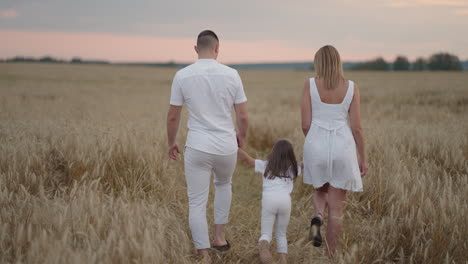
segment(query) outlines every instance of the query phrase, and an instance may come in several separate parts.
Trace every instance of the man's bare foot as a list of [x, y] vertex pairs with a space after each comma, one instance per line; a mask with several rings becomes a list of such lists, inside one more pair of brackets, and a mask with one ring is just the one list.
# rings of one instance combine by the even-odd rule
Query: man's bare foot
[[206, 255], [202, 257], [200, 261], [200, 264], [210, 264], [212, 263], [211, 258], [209, 255]]
[[212, 244], [214, 246], [223, 246], [227, 245], [227, 241], [225, 239], [223, 240], [214, 240]]
[[200, 249], [202, 250], [198, 250], [198, 254], [200, 258], [200, 263], [203, 264], [211, 264], [211, 258], [209, 254], [208, 249]]
[[215, 224], [214, 227], [214, 237], [213, 241], [212, 246], [219, 247], [225, 246], [229, 243], [226, 241], [225, 234], [225, 224]]
[[[231, 247], [231, 243], [230, 245], [229, 241], [225, 240], [227, 242], [223, 245], [218, 245], [215, 243], [214, 242], [212, 248], [213, 248], [219, 251], [226, 251], [230, 249]], [[217, 243], [220, 244], [222, 243]]]
[[259, 246], [259, 250], [260, 260], [262, 264], [271, 264], [273, 261], [272, 256], [270, 250], [270, 244], [268, 241], [264, 240], [260, 240], [258, 244]]
[[281, 264], [287, 264], [287, 254], [281, 253], [278, 255], [280, 256], [279, 261], [278, 263]]

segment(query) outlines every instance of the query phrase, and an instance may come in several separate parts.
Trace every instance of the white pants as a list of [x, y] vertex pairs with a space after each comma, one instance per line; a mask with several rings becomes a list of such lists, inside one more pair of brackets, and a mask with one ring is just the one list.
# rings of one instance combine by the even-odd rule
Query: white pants
[[232, 194], [231, 189], [231, 181], [237, 160], [237, 153], [229, 155], [217, 155], [211, 154], [186, 147], [184, 153], [184, 162], [188, 196], [189, 200], [189, 223], [193, 239], [196, 249], [202, 249], [211, 248], [210, 244], [208, 227], [206, 215], [206, 210], [209, 193], [211, 174], [213, 170], [214, 173], [215, 194], [214, 203], [214, 224], [227, 224], [228, 220]]
[[286, 236], [288, 224], [290, 219], [291, 205], [291, 199], [289, 193], [263, 193], [262, 202], [261, 234], [260, 240], [266, 240], [271, 243], [272, 237], [272, 233], [274, 224], [276, 219], [276, 231], [275, 233], [276, 237], [277, 249], [278, 253], [282, 253], [287, 254], [287, 236]]

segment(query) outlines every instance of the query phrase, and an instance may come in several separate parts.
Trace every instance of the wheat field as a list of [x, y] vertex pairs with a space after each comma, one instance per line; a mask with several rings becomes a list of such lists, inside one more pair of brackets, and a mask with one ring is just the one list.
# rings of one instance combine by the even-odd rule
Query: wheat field
[[[176, 69], [112, 66], [35, 64], [0, 64], [0, 263], [195, 263], [197, 259], [188, 228], [188, 207], [182, 161], [170, 161], [166, 156], [166, 140], [165, 121], [170, 93], [171, 81]], [[468, 263], [468, 73], [421, 72], [417, 73], [379, 72], [345, 72], [346, 77], [355, 81], [361, 89], [362, 116], [370, 170], [363, 181], [364, 193], [348, 193], [339, 254], [329, 261], [322, 248], [315, 248], [306, 240], [312, 209], [312, 188], [303, 184], [300, 177], [294, 186], [292, 214], [288, 234], [290, 263]], [[302, 158], [303, 135], [301, 131], [299, 104], [304, 80], [314, 73], [302, 71], [240, 71], [248, 99], [250, 126], [246, 150], [256, 157], [264, 159], [276, 139], [287, 138], [294, 143], [297, 157]], [[259, 263], [256, 245], [260, 232], [261, 176], [239, 163], [233, 177], [233, 198], [227, 236], [233, 246], [227, 253], [211, 252], [214, 263]], [[185, 109], [177, 142], [184, 145], [187, 113]], [[208, 211], [210, 225], [213, 221], [211, 204]]]

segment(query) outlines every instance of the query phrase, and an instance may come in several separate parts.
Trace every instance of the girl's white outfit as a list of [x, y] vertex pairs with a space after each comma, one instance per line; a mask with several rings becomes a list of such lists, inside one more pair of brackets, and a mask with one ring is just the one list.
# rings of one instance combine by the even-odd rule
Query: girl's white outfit
[[310, 91], [312, 111], [312, 117], [311, 126], [306, 137], [304, 145], [304, 175], [303, 179], [306, 184], [313, 185], [316, 189], [328, 182], [332, 186], [336, 188], [358, 192], [362, 191], [363, 187], [357, 158], [355, 141], [349, 125], [349, 110], [354, 94], [354, 83], [350, 80], [347, 92], [341, 104], [328, 104], [322, 102], [315, 83], [315, 78], [310, 78]]
[[[262, 174], [263, 183], [262, 204], [261, 233], [261, 236], [259, 240], [266, 240], [271, 243], [272, 237], [273, 227], [276, 219], [276, 233], [275, 231], [278, 252], [287, 254], [287, 229], [290, 217], [291, 207], [291, 201], [290, 194], [293, 189], [292, 171], [291, 174], [291, 178], [283, 178], [277, 177], [273, 179], [268, 179], [263, 176], [267, 165], [267, 161], [259, 160], [255, 160], [255, 172]], [[300, 174], [300, 166], [298, 169], [298, 174]]]

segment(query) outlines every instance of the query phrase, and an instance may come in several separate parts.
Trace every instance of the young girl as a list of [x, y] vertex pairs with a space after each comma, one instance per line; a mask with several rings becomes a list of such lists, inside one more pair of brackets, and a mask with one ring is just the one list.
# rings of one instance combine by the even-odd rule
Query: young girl
[[245, 162], [257, 172], [262, 174], [263, 182], [262, 208], [261, 229], [261, 236], [259, 240], [259, 246], [260, 258], [262, 263], [272, 263], [272, 256], [270, 250], [270, 243], [272, 239], [272, 228], [276, 219], [276, 234], [277, 250], [280, 255], [280, 259], [281, 263], [286, 263], [287, 249], [287, 241], [286, 234], [291, 212], [291, 201], [290, 194], [293, 189], [293, 183], [301, 170], [297, 163], [293, 148], [290, 142], [286, 140], [277, 141], [268, 157], [267, 161], [253, 159], [251, 156], [241, 149], [237, 150], [239, 159]]

